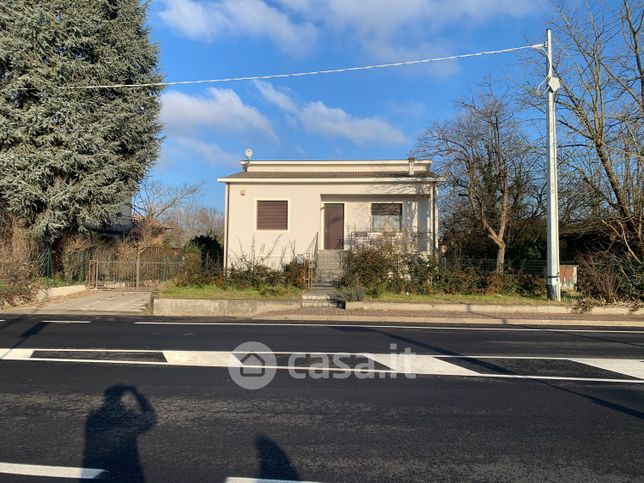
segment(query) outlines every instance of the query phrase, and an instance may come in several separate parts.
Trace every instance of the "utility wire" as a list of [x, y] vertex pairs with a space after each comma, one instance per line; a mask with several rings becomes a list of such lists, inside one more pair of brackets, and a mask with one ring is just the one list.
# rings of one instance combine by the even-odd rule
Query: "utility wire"
[[276, 74], [252, 76], [211, 79], [165, 82], [130, 84], [60, 86], [64, 89], [98, 89], [121, 88], [156, 87], [161, 87], [179, 85], [208, 84], [258, 80], [262, 80], [309, 76], [379, 69], [422, 64], [433, 62], [460, 59], [486, 55], [490, 55], [508, 53], [526, 49], [543, 49], [543, 44], [533, 44], [519, 47], [448, 56], [381, 64], [304, 72]]

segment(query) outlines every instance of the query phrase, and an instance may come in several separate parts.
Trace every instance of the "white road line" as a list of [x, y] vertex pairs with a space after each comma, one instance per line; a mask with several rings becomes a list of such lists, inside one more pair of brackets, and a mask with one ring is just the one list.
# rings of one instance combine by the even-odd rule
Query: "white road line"
[[625, 384], [644, 384], [644, 380], [619, 379], [599, 378], [582, 377], [560, 376], [523, 375], [490, 374], [478, 374], [474, 377], [489, 378], [525, 379], [540, 380], [567, 381], [594, 382], [616, 383]]
[[238, 477], [228, 477], [225, 481], [225, 483], [314, 483], [312, 482], [306, 482], [298, 480], [293, 480], [271, 479], [254, 478]]
[[32, 465], [0, 462], [0, 473], [7, 474], [27, 476], [48, 477], [79, 479], [94, 479], [103, 474], [106, 470], [100, 469], [76, 467], [53, 466], [45, 465]]
[[40, 322], [47, 323], [51, 323], [70, 324], [87, 324], [91, 323], [91, 321], [79, 320], [43, 320]]
[[203, 326], [245, 326], [249, 327], [258, 326], [299, 327], [313, 327], [374, 328], [428, 330], [457, 330], [480, 331], [513, 331], [566, 333], [570, 332], [595, 333], [613, 333], [636, 334], [644, 334], [644, 330], [620, 330], [612, 329], [608, 330], [594, 329], [540, 328], [514, 327], [479, 327], [457, 326], [447, 326], [443, 327], [437, 326], [382, 325], [352, 324], [331, 324], [309, 323], [271, 323], [261, 322], [253, 323], [231, 322], [179, 322], [145, 321], [135, 321], [134, 325], [183, 325], [188, 326], [192, 325]]
[[[536, 356], [516, 356], [494, 355], [450, 355], [434, 354], [433, 357], [444, 359], [452, 358], [467, 359], [501, 359], [524, 360], [569, 360], [576, 361], [579, 360], [570, 356], [566, 357]], [[605, 358], [594, 358], [583, 358], [586, 360], [605, 360]], [[607, 359], [610, 360], [614, 360], [619, 361], [626, 360], [630, 360], [632, 359]], [[641, 358], [634, 358], [633, 360], [639, 361]]]

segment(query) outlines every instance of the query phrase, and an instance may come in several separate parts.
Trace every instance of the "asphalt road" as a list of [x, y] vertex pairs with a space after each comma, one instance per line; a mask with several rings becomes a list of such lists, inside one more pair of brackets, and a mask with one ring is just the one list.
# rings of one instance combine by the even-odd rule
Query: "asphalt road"
[[[250, 391], [235, 385], [227, 368], [20, 360], [0, 360], [0, 471], [8, 464], [104, 469], [103, 478], [113, 481], [222, 481], [234, 477], [319, 481], [418, 481], [441, 480], [513, 481], [522, 480], [621, 481], [644, 480], [644, 384], [585, 381], [442, 376], [347, 378], [292, 378], [287, 371], [278, 371], [274, 380], [262, 390]], [[403, 328], [352, 326], [222, 325], [148, 325], [134, 322], [171, 322], [175, 319], [0, 315], [0, 349], [115, 349], [195, 351], [231, 351], [241, 342], [256, 340], [279, 352], [317, 352], [386, 353], [394, 343], [398, 352], [408, 347], [415, 353], [459, 359], [463, 356], [551, 358], [597, 358], [644, 361], [644, 330], [526, 330], [502, 328]], [[582, 372], [593, 377], [592, 369], [554, 359], [546, 369], [530, 366], [529, 371]], [[477, 371], [519, 375], [528, 368], [495, 360], [494, 369], [484, 360]], [[50, 481], [54, 479], [0, 474], [0, 481]], [[69, 321], [74, 319], [90, 323], [51, 323], [43, 320]], [[598, 370], [597, 378], [608, 373]]]

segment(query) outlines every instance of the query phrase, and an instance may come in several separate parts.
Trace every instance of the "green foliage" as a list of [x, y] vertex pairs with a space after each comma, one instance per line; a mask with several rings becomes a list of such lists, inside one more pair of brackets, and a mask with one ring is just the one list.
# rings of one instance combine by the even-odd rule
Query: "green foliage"
[[344, 273], [340, 281], [341, 286], [350, 287], [359, 286], [364, 288], [369, 295], [375, 296], [386, 288], [397, 292], [402, 280], [400, 271], [403, 266], [403, 261], [398, 247], [392, 242], [384, 240], [379, 244], [360, 247], [345, 253], [343, 259]]
[[283, 273], [283, 283], [288, 286], [291, 286], [301, 288], [305, 288], [305, 276], [308, 269], [308, 261], [306, 261], [302, 264], [297, 262], [296, 260], [292, 260], [290, 263], [283, 265], [282, 271]]
[[519, 295], [540, 296], [546, 288], [542, 278], [518, 272], [508, 271], [504, 274], [492, 273], [467, 265], [459, 267], [423, 254], [405, 252], [391, 242], [383, 242], [375, 245], [360, 247], [346, 253], [344, 260], [344, 274], [339, 283], [349, 292], [357, 288], [370, 297], [377, 297], [385, 292], [394, 293], [426, 294]]
[[0, 204], [22, 221], [35, 238], [50, 242], [69, 232], [82, 228], [85, 223], [99, 223], [107, 220], [136, 189], [139, 182], [158, 155], [161, 126], [158, 121], [160, 88], [71, 89], [73, 85], [158, 82], [162, 79], [157, 69], [158, 48], [150, 42], [146, 21], [147, 4], [137, 0], [45, 1], [16, 0], [0, 8]]
[[366, 294], [363, 288], [358, 285], [351, 286], [342, 286], [337, 289], [335, 295], [336, 299], [343, 302], [352, 302], [361, 301], [366, 298]]
[[289, 292], [287, 287], [283, 286], [264, 286], [259, 291], [261, 295], [267, 297], [284, 298]]
[[193, 238], [188, 244], [190, 246], [194, 246], [201, 253], [202, 266], [204, 270], [209, 271], [223, 270], [223, 262], [224, 252], [223, 247], [214, 236], [201, 235]]

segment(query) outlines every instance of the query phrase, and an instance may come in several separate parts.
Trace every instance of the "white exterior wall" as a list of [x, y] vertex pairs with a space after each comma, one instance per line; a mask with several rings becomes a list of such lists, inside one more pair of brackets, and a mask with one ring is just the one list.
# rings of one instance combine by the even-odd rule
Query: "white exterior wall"
[[[324, 249], [323, 203], [332, 202], [345, 204], [344, 219], [345, 249], [352, 231], [371, 231], [371, 202], [403, 202], [403, 229], [410, 232], [430, 232], [434, 224], [432, 217], [431, 189], [425, 185], [410, 183], [385, 184], [381, 183], [319, 183], [289, 183], [277, 184], [269, 183], [228, 183], [227, 204], [226, 267], [239, 263], [241, 257], [249, 257], [254, 253], [255, 257], [264, 258], [264, 263], [274, 265], [290, 260], [293, 255], [303, 254], [317, 233], [319, 233], [319, 248]], [[256, 210], [257, 200], [288, 200], [288, 229], [284, 231], [257, 230]], [[428, 238], [419, 239], [420, 249], [425, 250], [428, 244]]]

